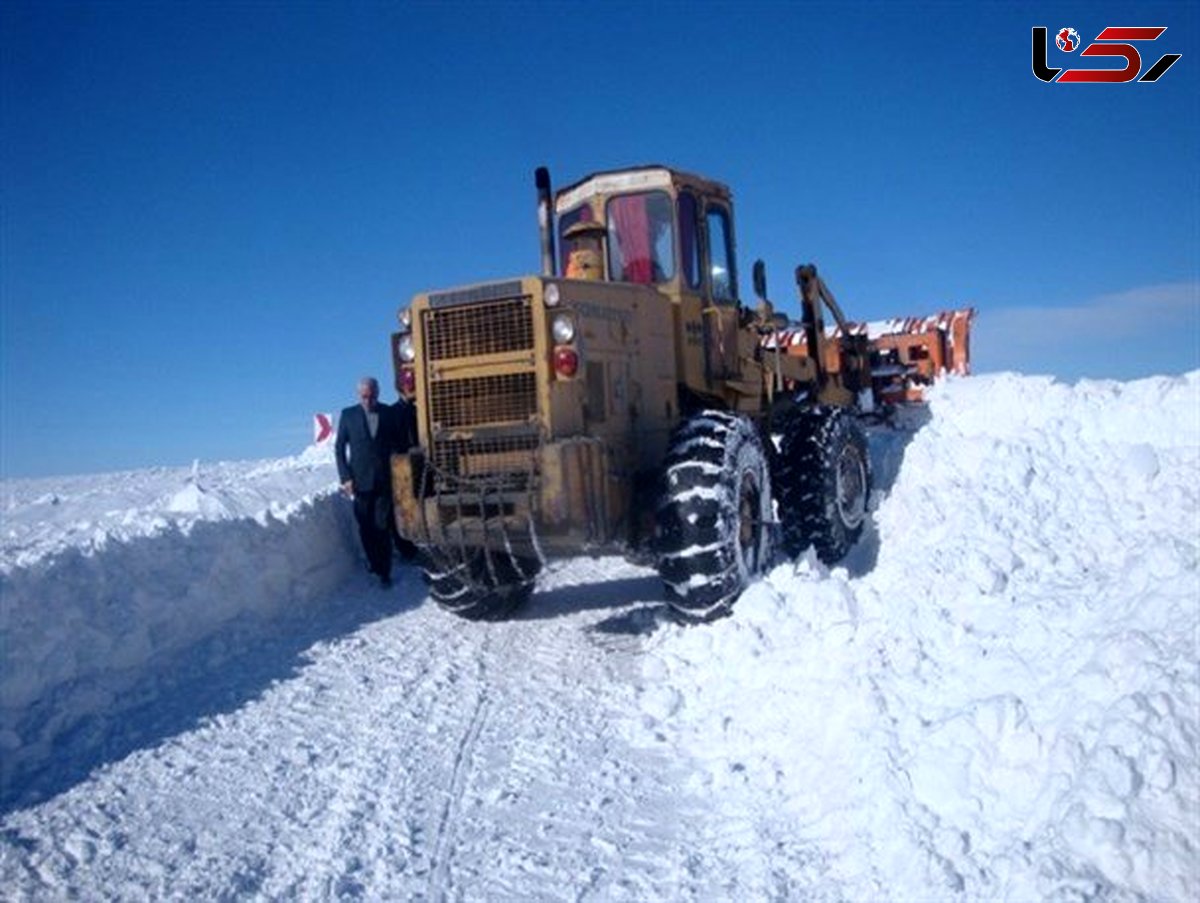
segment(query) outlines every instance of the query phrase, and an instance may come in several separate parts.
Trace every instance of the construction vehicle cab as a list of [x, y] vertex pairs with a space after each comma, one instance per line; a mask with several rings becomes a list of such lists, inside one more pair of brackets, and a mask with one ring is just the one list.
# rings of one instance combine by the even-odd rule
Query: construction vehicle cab
[[[603, 281], [653, 287], [676, 306], [678, 324], [690, 324], [691, 335], [675, 346], [678, 370], [686, 384], [699, 386], [715, 379], [736, 377], [740, 366], [737, 345], [738, 289], [731, 195], [726, 185], [664, 167], [651, 167], [595, 174], [558, 192], [553, 205], [560, 253], [558, 269], [570, 278], [592, 276]], [[586, 265], [594, 259], [600, 265], [593, 271]], [[543, 235], [543, 244], [554, 240]]]
[[[445, 608], [468, 617], [495, 616], [527, 594], [544, 560], [558, 556], [619, 552], [656, 562], [674, 607], [699, 619], [727, 610], [747, 582], [767, 565], [776, 539], [791, 553], [812, 544], [827, 561], [841, 557], [857, 537], [865, 517], [870, 472], [865, 440], [851, 413], [871, 384], [866, 340], [826, 337], [822, 311], [842, 314], [813, 267], [798, 269], [805, 354], [780, 341], [779, 319], [766, 299], [761, 266], [754, 273], [761, 300], [753, 312], [740, 304], [732, 195], [723, 184], [659, 165], [597, 173], [554, 193], [546, 169], [536, 172], [542, 273], [419, 294], [399, 313], [400, 329], [391, 337], [397, 389], [417, 407], [418, 445], [392, 461], [397, 530], [421, 548], [432, 597]], [[831, 340], [838, 349], [836, 370], [827, 365]], [[771, 434], [782, 434], [782, 450], [776, 453]]]

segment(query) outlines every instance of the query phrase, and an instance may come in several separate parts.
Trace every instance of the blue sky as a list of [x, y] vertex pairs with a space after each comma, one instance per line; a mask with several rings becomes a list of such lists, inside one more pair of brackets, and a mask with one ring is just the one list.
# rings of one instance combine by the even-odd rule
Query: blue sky
[[[415, 291], [537, 271], [538, 253], [531, 171], [545, 163], [560, 185], [595, 170], [656, 161], [707, 174], [734, 188], [741, 264], [764, 257], [775, 302], [796, 313], [790, 274], [797, 262], [816, 261], [850, 317], [863, 320], [975, 304], [975, 368], [1124, 379], [1200, 368], [1200, 25], [1196, 3], [1051, 4], [559, 3], [427, 4], [329, 3], [66, 4], [9, 0], [0, 6], [0, 472], [7, 478], [290, 454], [309, 442], [312, 414], [352, 403], [355, 378], [372, 371], [390, 388], [388, 337], [397, 310]], [[1145, 69], [1165, 51], [1184, 56], [1157, 84], [1045, 85], [1031, 75], [1031, 26], [1074, 27], [1088, 42], [1106, 26], [1166, 25], [1169, 30], [1143, 53]], [[1051, 47], [1050, 65], [1086, 64]]]

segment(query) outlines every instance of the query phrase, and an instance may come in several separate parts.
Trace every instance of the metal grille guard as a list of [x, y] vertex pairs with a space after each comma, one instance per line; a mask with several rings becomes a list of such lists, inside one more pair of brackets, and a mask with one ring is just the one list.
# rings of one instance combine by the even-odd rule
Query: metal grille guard
[[[531, 583], [546, 560], [539, 541], [533, 514], [537, 493], [536, 466], [542, 447], [541, 436], [530, 455], [525, 492], [528, 502], [525, 528], [539, 567], [531, 573], [521, 566], [522, 557], [513, 552], [512, 538], [505, 522], [513, 517], [503, 514], [503, 495], [513, 496], [512, 492], [503, 493], [501, 488], [510, 474], [488, 474], [477, 476], [466, 476], [439, 467], [432, 458], [427, 457], [421, 476], [419, 509], [423, 536], [431, 537], [426, 501], [434, 497], [439, 511], [450, 494], [446, 489], [453, 486], [453, 505], [457, 513], [457, 522], [477, 515], [485, 541], [477, 546], [466, 544], [466, 530], [459, 530], [456, 544], [420, 544], [421, 553], [439, 576], [456, 575], [463, 583], [481, 591], [498, 588], [504, 584], [497, 556], [503, 554], [523, 585]], [[486, 574], [492, 580], [490, 585], [480, 578], [472, 565], [476, 554], [482, 555]], [[491, 535], [498, 535], [502, 543], [502, 553], [485, 540]], [[501, 503], [488, 506], [489, 496], [495, 496]], [[477, 496], [478, 502], [464, 502], [464, 496]], [[440, 532], [444, 540], [450, 539], [444, 527]]]

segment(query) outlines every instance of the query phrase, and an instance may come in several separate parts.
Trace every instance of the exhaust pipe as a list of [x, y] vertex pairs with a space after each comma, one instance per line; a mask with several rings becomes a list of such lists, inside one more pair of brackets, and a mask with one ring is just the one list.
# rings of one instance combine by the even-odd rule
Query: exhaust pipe
[[535, 172], [535, 182], [538, 199], [538, 220], [539, 224], [543, 275], [552, 277], [557, 275], [555, 243], [553, 228], [553, 213], [550, 175], [547, 167], [538, 167]]

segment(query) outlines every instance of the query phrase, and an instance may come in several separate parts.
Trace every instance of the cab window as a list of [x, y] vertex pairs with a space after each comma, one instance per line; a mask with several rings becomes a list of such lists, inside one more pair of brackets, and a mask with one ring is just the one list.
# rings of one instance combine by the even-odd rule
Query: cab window
[[737, 297], [736, 284], [736, 275], [733, 270], [733, 256], [728, 213], [721, 207], [709, 207], [706, 213], [706, 220], [708, 233], [710, 277], [713, 301], [736, 302]]
[[695, 196], [688, 192], [683, 192], [678, 199], [679, 236], [681, 269], [685, 286], [696, 290], [702, 286], [700, 251], [698, 236], [698, 208]]
[[560, 259], [559, 264], [559, 272], [565, 272], [568, 266], [571, 243], [566, 239], [565, 234], [570, 227], [580, 222], [591, 221], [593, 217], [592, 208], [587, 204], [583, 204], [558, 216], [558, 247]]
[[675, 274], [673, 207], [670, 196], [661, 190], [614, 197], [608, 201], [607, 210], [609, 269], [611, 279], [642, 284], [654, 284], [669, 281]]

